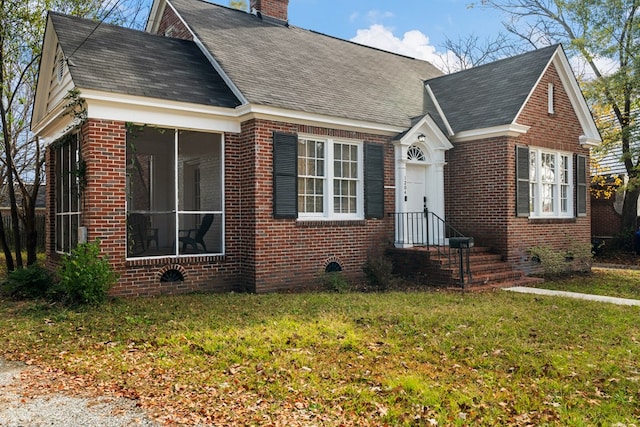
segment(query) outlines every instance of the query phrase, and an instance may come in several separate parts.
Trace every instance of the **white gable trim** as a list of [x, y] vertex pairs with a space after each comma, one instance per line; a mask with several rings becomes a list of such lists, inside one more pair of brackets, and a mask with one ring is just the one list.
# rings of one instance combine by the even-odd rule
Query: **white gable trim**
[[442, 119], [447, 130], [449, 136], [453, 136], [454, 132], [451, 127], [443, 111], [432, 90], [429, 84], [428, 83], [425, 87], [425, 88], [436, 108], [438, 113]]
[[452, 142], [462, 142], [481, 139], [506, 136], [511, 137], [516, 137], [522, 134], [526, 134], [531, 127], [514, 123], [513, 124], [497, 126], [487, 128], [477, 129], [457, 133], [452, 138]]
[[[236, 108], [215, 107], [167, 100], [112, 93], [85, 89], [80, 89], [80, 97], [86, 101], [88, 118], [139, 123], [204, 131], [240, 133], [241, 123], [252, 118], [323, 127], [358, 132], [373, 133], [391, 136], [396, 135], [404, 130], [403, 128], [369, 122], [353, 120], [257, 105], [247, 105]], [[33, 131], [47, 144], [62, 136], [71, 126], [71, 117], [63, 114], [65, 102], [61, 102], [33, 127]], [[446, 148], [451, 145], [430, 117], [430, 128], [441, 135], [436, 139]]]
[[238, 117], [243, 121], [253, 118], [299, 124], [312, 125], [336, 129], [354, 131], [369, 132], [391, 136], [401, 133], [405, 128], [377, 123], [338, 117], [328, 116], [319, 114], [281, 108], [277, 107], [254, 104], [238, 106], [236, 109]]
[[575, 112], [583, 131], [583, 134], [578, 142], [583, 145], [590, 146], [598, 145], [601, 141], [600, 135], [594, 120], [566, 56], [562, 46], [558, 46], [556, 50], [545, 67], [517, 114], [514, 123], [516, 123], [535, 91], [539, 85], [541, 80], [548, 70], [552, 63], [555, 66], [562, 84]]
[[49, 106], [50, 100], [50, 95], [52, 83], [51, 74], [50, 74], [54, 67], [58, 53], [58, 39], [54, 29], [50, 16], [48, 15], [42, 49], [42, 53], [38, 70], [38, 77], [33, 109], [32, 114], [32, 129], [36, 123], [44, 119], [48, 114], [48, 110], [53, 109]]
[[[453, 146], [447, 137], [440, 129], [430, 115], [426, 115], [398, 139], [393, 143], [408, 147], [417, 140], [419, 135], [421, 134], [425, 135], [430, 150], [441, 151], [443, 152], [452, 148]], [[443, 157], [441, 161], [445, 161]]]

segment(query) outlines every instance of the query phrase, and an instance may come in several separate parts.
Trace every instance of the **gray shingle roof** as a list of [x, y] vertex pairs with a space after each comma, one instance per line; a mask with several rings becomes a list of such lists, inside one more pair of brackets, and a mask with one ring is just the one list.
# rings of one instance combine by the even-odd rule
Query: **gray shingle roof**
[[[432, 90], [450, 125], [455, 133], [475, 129], [511, 124], [549, 62], [559, 46], [553, 45], [548, 47], [455, 73], [443, 76], [426, 81]], [[426, 102], [425, 107], [427, 112], [431, 114], [444, 131], [441, 119], [432, 102]]]
[[197, 0], [168, 0], [187, 23], [250, 103], [280, 107], [297, 111], [322, 114], [395, 126], [410, 127], [412, 117], [423, 115], [424, 90], [423, 81], [443, 74], [430, 63], [367, 47], [307, 30], [265, 21], [251, 14]]
[[64, 54], [71, 57], [70, 73], [76, 87], [147, 97], [225, 107], [235, 107], [240, 103], [194, 42], [168, 38], [107, 24], [101, 24], [90, 37], [88, 37], [97, 25], [95, 21], [51, 13], [50, 16]]

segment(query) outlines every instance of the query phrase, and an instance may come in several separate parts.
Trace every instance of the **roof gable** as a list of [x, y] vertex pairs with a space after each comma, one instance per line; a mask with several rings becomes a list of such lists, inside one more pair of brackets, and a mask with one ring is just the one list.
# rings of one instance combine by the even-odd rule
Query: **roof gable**
[[561, 45], [553, 45], [547, 47], [466, 70], [426, 81], [425, 85], [432, 98], [425, 105], [425, 110], [434, 117], [441, 129], [452, 131], [456, 139], [472, 139], [482, 135], [488, 136], [503, 133], [515, 134], [527, 132], [528, 127], [518, 124], [518, 118], [550, 65], [554, 64], [584, 133], [580, 140], [580, 144], [595, 145], [600, 141], [599, 133]]
[[313, 113], [404, 127], [411, 126], [411, 118], [423, 114], [423, 80], [443, 74], [428, 62], [398, 55], [280, 23], [262, 19], [252, 14], [197, 0], [167, 0], [171, 6], [237, 87], [244, 97], [252, 104], [276, 107], [294, 111]]
[[[549, 62], [558, 46], [552, 46], [541, 49], [426, 81], [426, 85], [433, 93], [444, 113], [447, 121], [455, 133], [477, 129], [494, 127], [513, 123]], [[438, 111], [427, 111], [436, 117]]]
[[69, 69], [74, 85], [79, 89], [91, 89], [123, 94], [224, 107], [235, 107], [240, 103], [213, 68], [207, 59], [193, 42], [163, 37], [104, 23], [99, 25], [95, 21], [51, 13], [50, 18], [64, 55], [68, 59]]

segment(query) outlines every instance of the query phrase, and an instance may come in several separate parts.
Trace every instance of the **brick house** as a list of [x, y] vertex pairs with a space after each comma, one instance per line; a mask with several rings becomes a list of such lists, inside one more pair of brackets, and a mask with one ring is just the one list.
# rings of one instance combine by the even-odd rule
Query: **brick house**
[[[590, 146], [599, 142], [599, 135], [561, 46], [553, 46], [451, 75], [444, 75], [430, 63], [367, 47], [288, 25], [288, 0], [255, 0], [249, 13], [197, 0], [155, 0], [144, 32], [52, 13], [48, 17], [32, 124], [33, 131], [47, 142], [47, 260], [51, 268], [82, 239], [98, 240], [121, 277], [113, 294], [134, 295], [195, 291], [249, 290], [255, 293], [312, 286], [325, 271], [339, 270], [356, 279], [362, 277], [362, 268], [369, 254], [397, 248], [396, 259], [414, 248], [448, 247], [453, 228], [495, 256], [510, 269], [520, 272], [532, 269], [527, 250], [543, 243], [565, 251], [575, 242], [590, 242], [590, 208], [586, 184]], [[79, 126], [73, 126], [66, 96], [74, 88], [86, 116]], [[429, 262], [430, 252], [422, 251], [417, 264]]]

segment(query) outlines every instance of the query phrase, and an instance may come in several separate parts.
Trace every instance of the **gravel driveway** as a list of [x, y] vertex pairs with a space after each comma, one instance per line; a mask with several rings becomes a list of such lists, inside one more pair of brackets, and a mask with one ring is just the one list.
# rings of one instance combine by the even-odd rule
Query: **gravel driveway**
[[0, 358], [0, 427], [71, 427], [75, 426], [94, 427], [156, 426], [132, 400], [113, 397], [94, 397], [80, 398], [58, 393], [53, 393], [31, 397], [26, 394], [24, 386], [21, 382], [21, 372], [30, 369], [39, 369], [20, 363], [6, 361]]

